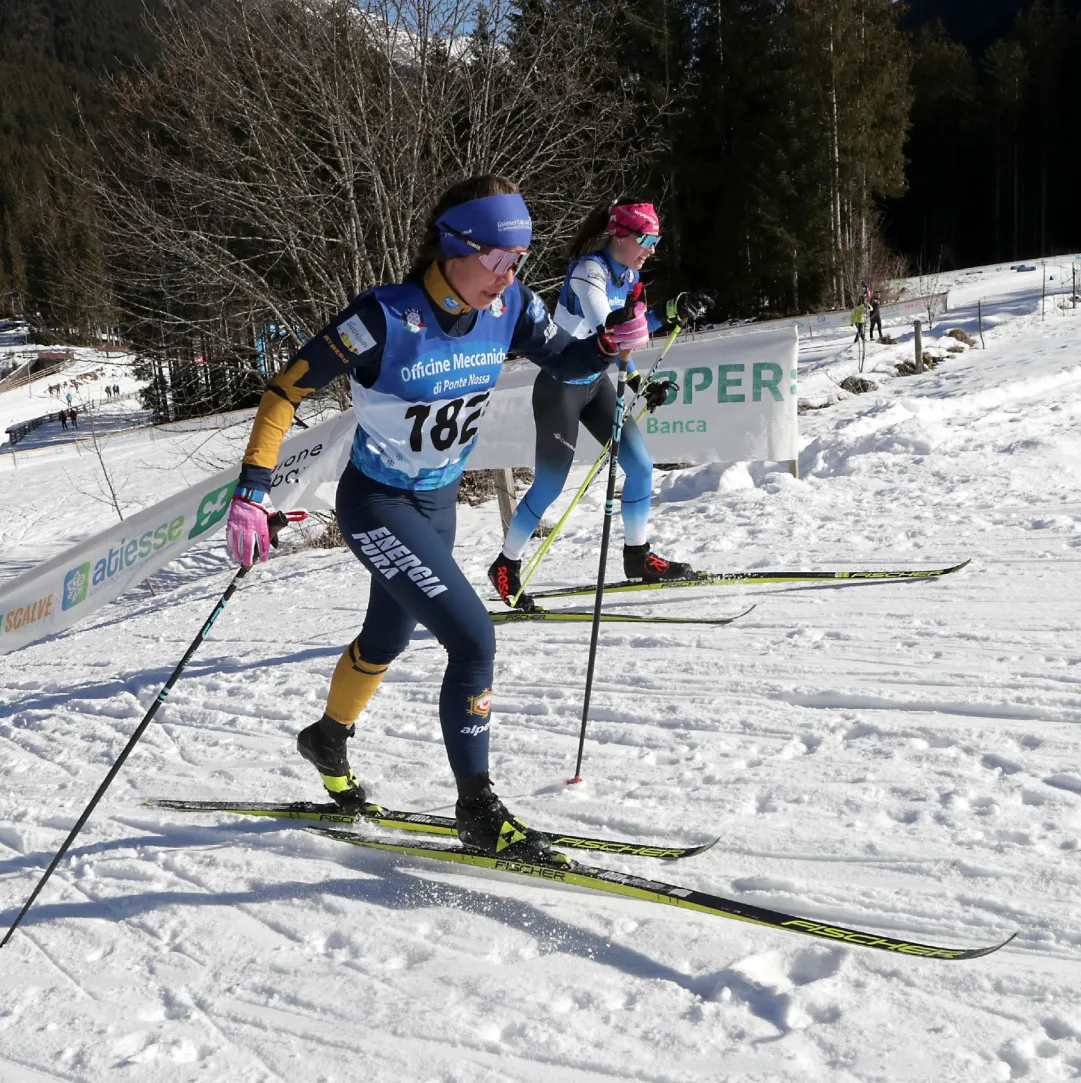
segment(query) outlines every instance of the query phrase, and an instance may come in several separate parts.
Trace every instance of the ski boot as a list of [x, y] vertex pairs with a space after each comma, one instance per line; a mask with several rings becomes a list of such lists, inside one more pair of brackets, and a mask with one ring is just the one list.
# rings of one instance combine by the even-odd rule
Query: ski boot
[[492, 856], [524, 862], [564, 865], [569, 864], [569, 859], [557, 851], [552, 851], [547, 838], [529, 827], [507, 810], [493, 790], [487, 772], [458, 780], [459, 797], [456, 806], [456, 816], [458, 836], [463, 845], [476, 848]]
[[301, 731], [297, 739], [297, 749], [300, 755], [315, 766], [329, 795], [335, 802], [344, 807], [363, 805], [367, 800], [366, 793], [350, 767], [347, 756], [346, 741], [355, 734], [355, 725], [344, 726], [324, 714], [320, 720]]
[[640, 579], [647, 583], [665, 580], [694, 578], [697, 574], [690, 564], [666, 560], [651, 552], [649, 543], [637, 546], [624, 546], [623, 554], [624, 574], [629, 579]]
[[501, 553], [488, 569], [488, 576], [504, 603], [521, 611], [535, 611], [537, 607], [532, 597], [524, 593], [520, 595], [516, 604], [512, 606], [511, 600], [521, 589], [520, 573], [522, 560], [511, 560]]

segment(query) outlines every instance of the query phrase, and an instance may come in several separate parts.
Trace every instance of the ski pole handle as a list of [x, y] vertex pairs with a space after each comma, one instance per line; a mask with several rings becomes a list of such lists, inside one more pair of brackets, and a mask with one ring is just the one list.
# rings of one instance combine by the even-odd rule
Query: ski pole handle
[[291, 524], [301, 522], [308, 518], [308, 512], [298, 509], [289, 512], [277, 511], [268, 519], [268, 528], [271, 544], [275, 548], [279, 548], [279, 535], [281, 531]]

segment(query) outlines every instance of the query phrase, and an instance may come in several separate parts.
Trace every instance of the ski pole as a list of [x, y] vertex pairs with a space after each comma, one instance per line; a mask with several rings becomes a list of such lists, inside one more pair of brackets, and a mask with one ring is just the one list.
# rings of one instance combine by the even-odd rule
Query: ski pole
[[[574, 784], [582, 781], [580, 774], [600, 627], [607, 554], [610, 538], [614, 506], [616, 475], [624, 416], [624, 398], [628, 363], [630, 355], [630, 350], [620, 350], [619, 354], [615, 409], [609, 463], [609, 471], [605, 504], [597, 584], [591, 632], [591, 639], [584, 695], [582, 720], [575, 774], [568, 784]], [[624, 311], [632, 313], [642, 297], [642, 289], [639, 282], [624, 304]]]
[[[514, 607], [531, 579], [572, 513], [594, 479], [602, 469], [612, 447], [611, 439], [604, 447], [564, 513], [523, 569], [520, 589], [510, 600], [510, 605]], [[638, 398], [683, 328], [677, 324], [669, 336], [664, 347], [651, 368], [639, 385], [639, 391], [630, 405], [632, 410]], [[646, 411], [645, 406], [636, 416], [636, 420], [640, 421]]]
[[[224, 609], [240, 582], [251, 568], [241, 565], [202, 627], [152, 704], [56, 854], [0, 943], [0, 948], [6, 945], [78, 835], [161, 705], [165, 700], [184, 669]], [[272, 544], [276, 546], [278, 533], [290, 522], [299, 522], [308, 516], [304, 511], [282, 512], [278, 511], [269, 521]]]
[[582, 719], [575, 773], [569, 784], [575, 784], [583, 781], [580, 774], [598, 642], [607, 557], [613, 515], [616, 473], [623, 423], [623, 396], [625, 391], [627, 366], [629, 352], [620, 350], [617, 385], [617, 399], [609, 463], [609, 471], [603, 522], [599, 567], [591, 633], [591, 638], [584, 696]]

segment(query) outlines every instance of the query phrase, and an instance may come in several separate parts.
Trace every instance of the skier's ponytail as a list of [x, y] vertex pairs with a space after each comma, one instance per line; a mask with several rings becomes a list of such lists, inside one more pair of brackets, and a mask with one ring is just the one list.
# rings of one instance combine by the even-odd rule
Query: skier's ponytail
[[426, 221], [424, 233], [406, 279], [421, 279], [430, 264], [443, 258], [440, 241], [440, 232], [436, 224], [438, 220], [444, 213], [452, 208], [471, 201], [497, 195], [519, 194], [518, 186], [512, 181], [499, 175], [489, 174], [471, 177], [457, 182], [444, 191], [435, 204]]
[[649, 202], [646, 198], [631, 195], [622, 197], [610, 202], [606, 201], [598, 204], [589, 212], [579, 227], [567, 250], [567, 258], [573, 261], [593, 252], [601, 250], [609, 240], [609, 215], [615, 206], [641, 204]]

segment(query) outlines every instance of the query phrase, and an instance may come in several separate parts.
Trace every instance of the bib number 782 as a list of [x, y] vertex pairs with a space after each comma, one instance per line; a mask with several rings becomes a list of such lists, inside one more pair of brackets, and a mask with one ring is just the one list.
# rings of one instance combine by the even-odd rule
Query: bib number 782
[[[418, 452], [424, 450], [425, 436], [436, 451], [445, 451], [457, 441], [459, 445], [468, 444], [476, 435], [479, 421], [485, 410], [491, 393], [485, 392], [468, 398], [462, 397], [445, 402], [426, 425], [432, 410], [432, 404], [418, 403], [406, 410], [405, 417], [414, 420], [409, 438], [411, 451]], [[459, 426], [458, 419], [463, 410], [469, 411]]]

